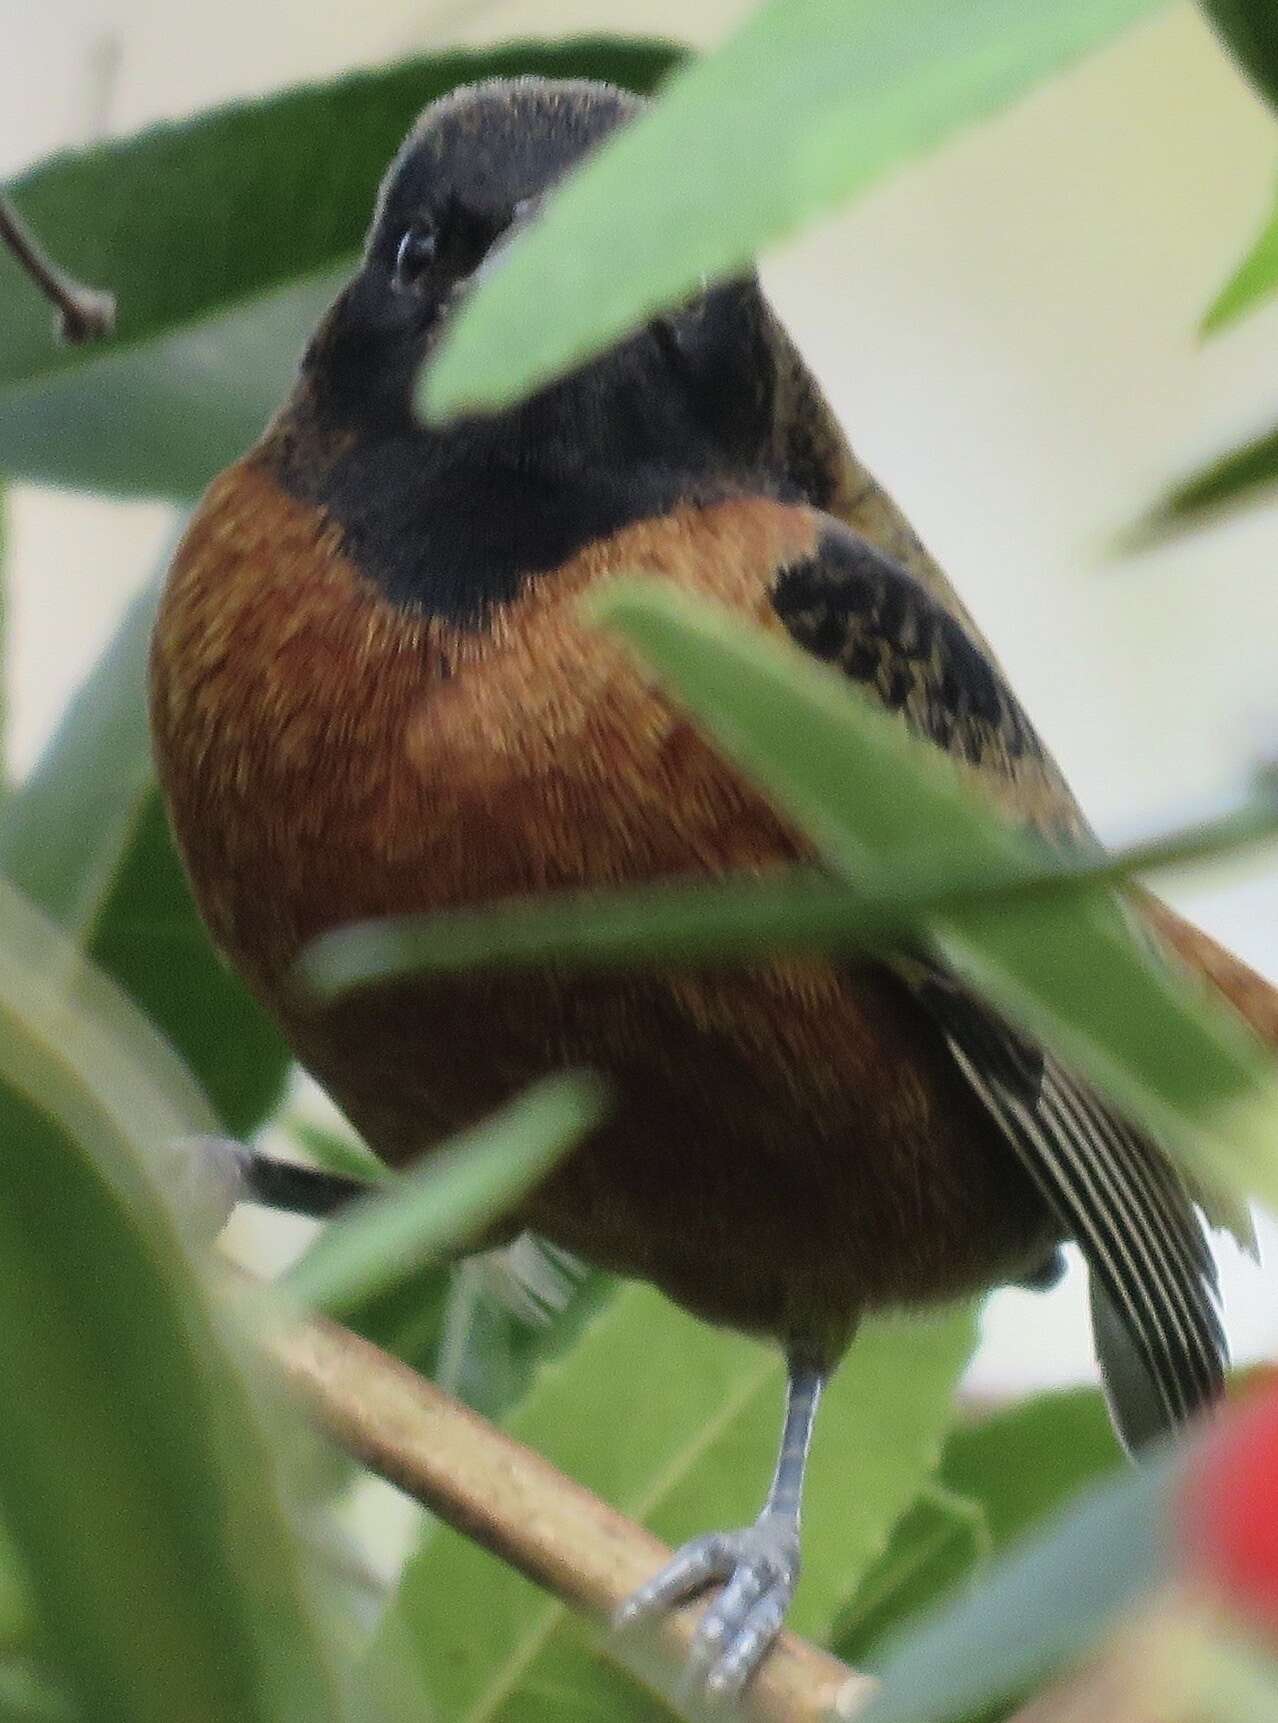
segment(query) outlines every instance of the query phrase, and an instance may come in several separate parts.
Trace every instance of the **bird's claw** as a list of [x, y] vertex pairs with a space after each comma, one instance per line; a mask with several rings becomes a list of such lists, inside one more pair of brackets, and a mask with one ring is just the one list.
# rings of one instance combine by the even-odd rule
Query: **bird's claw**
[[722, 1594], [707, 1611], [698, 1627], [689, 1654], [685, 1683], [716, 1699], [731, 1699], [740, 1693], [778, 1634], [796, 1586], [800, 1567], [798, 1528], [789, 1517], [765, 1514], [752, 1526], [738, 1531], [707, 1534], [681, 1547], [667, 1567], [622, 1603], [613, 1624], [621, 1630], [682, 1604], [716, 1582], [726, 1582]]

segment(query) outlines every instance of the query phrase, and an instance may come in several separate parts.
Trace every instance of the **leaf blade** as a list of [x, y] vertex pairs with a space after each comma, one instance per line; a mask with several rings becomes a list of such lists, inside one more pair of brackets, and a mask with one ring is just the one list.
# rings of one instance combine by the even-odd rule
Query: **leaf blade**
[[770, 0], [715, 53], [673, 79], [659, 107], [613, 140], [556, 195], [544, 217], [516, 241], [503, 265], [464, 308], [423, 380], [418, 397], [428, 418], [499, 406], [611, 343], [638, 321], [696, 289], [704, 275], [720, 277], [746, 266], [761, 245], [778, 240], [965, 121], [989, 112], [1047, 73], [1154, 8], [1150, 0], [1087, 0], [1069, 7], [974, 0], [957, 9], [944, 0], [907, 0], [890, 8], [858, 0]]
[[583, 1076], [552, 1078], [537, 1084], [499, 1113], [425, 1158], [414, 1171], [361, 1202], [356, 1212], [331, 1224], [282, 1280], [283, 1289], [293, 1300], [342, 1314], [363, 1299], [385, 1291], [396, 1280], [472, 1238], [483, 1224], [506, 1210], [601, 1118], [604, 1108], [603, 1086]]
[[0, 882], [0, 1105], [5, 1153], [20, 1155], [0, 1222], [0, 1372], [11, 1413], [0, 1428], [0, 1501], [39, 1606], [46, 1647], [87, 1714], [108, 1723], [159, 1723], [179, 1714], [195, 1723], [301, 1723], [342, 1717], [336, 1682], [304, 1586], [259, 1413], [214, 1312], [202, 1300], [154, 1181], [159, 1150], [174, 1136], [208, 1128], [206, 1105], [171, 1052], [125, 998], [6, 882]]
[[[896, 858], [940, 841], [958, 866], [1001, 868], [1037, 854], [1037, 846], [976, 801], [946, 757], [914, 738], [830, 671], [788, 644], [755, 631], [727, 612], [658, 581], [624, 578], [593, 600], [592, 614], [616, 629], [674, 688], [715, 740], [808, 834], [845, 875], [878, 885]], [[1132, 1117], [1187, 1158], [1192, 1169], [1278, 1204], [1278, 1160], [1270, 1147], [1278, 1122], [1278, 1082], [1271, 1058], [1220, 1001], [1194, 994], [1173, 969], [1157, 962], [1136, 936], [1117, 897], [1097, 889], [1069, 908], [1039, 897], [1000, 907], [977, 904], [926, 921], [919, 933], [973, 987], [1054, 1047]]]

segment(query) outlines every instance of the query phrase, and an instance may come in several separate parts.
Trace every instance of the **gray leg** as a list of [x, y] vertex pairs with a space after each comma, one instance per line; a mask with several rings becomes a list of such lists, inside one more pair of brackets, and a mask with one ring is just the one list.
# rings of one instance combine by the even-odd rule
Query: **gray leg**
[[800, 1507], [806, 1460], [825, 1373], [811, 1366], [791, 1362], [783, 1434], [775, 1475], [764, 1508], [754, 1525], [738, 1531], [705, 1535], [683, 1546], [664, 1570], [624, 1602], [614, 1621], [618, 1629], [681, 1604], [716, 1582], [726, 1582], [724, 1591], [701, 1621], [690, 1653], [688, 1677], [715, 1697], [730, 1697], [741, 1691], [781, 1628], [800, 1571]]
[[212, 1240], [220, 1231], [239, 1202], [247, 1201], [316, 1218], [326, 1218], [371, 1188], [354, 1179], [270, 1157], [232, 1139], [214, 1136], [197, 1136], [170, 1143], [159, 1171], [169, 1190], [181, 1225], [196, 1239]]

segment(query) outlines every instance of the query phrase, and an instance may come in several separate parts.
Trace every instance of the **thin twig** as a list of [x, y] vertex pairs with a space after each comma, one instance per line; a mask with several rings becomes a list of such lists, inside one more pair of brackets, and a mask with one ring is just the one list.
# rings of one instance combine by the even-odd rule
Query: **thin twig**
[[35, 285], [56, 309], [59, 338], [70, 344], [77, 345], [109, 334], [115, 326], [115, 299], [110, 293], [89, 287], [75, 280], [54, 262], [23, 223], [9, 200], [0, 194], [0, 238]]

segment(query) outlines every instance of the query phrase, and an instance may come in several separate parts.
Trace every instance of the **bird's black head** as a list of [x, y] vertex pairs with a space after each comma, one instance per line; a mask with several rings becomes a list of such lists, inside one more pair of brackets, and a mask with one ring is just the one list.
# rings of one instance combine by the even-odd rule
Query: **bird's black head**
[[427, 108], [392, 164], [383, 184], [360, 270], [325, 318], [305, 357], [298, 390], [273, 439], [288, 484], [323, 503], [345, 527], [349, 545], [396, 597], [444, 614], [480, 616], [532, 573], [566, 560], [586, 540], [694, 497], [723, 493], [758, 479], [772, 445], [776, 363], [771, 320], [753, 275], [711, 288], [511, 409], [437, 428], [421, 423], [414, 410], [415, 379], [458, 304], [567, 172], [644, 106], [639, 98], [603, 84], [523, 78], [464, 87]]

